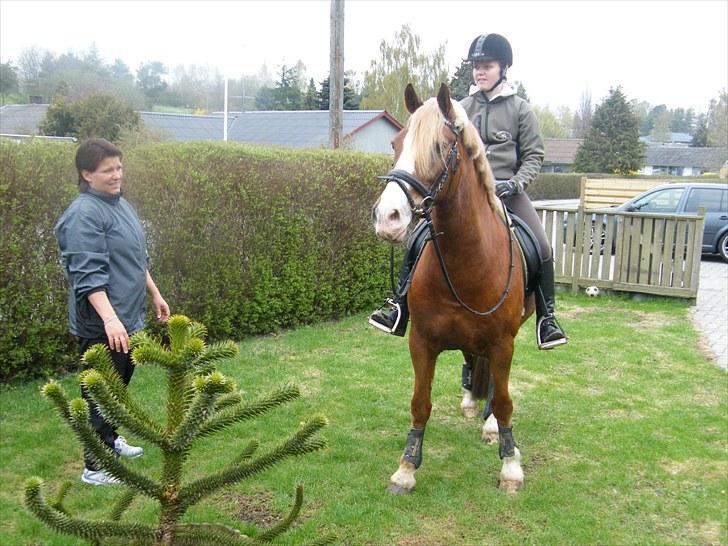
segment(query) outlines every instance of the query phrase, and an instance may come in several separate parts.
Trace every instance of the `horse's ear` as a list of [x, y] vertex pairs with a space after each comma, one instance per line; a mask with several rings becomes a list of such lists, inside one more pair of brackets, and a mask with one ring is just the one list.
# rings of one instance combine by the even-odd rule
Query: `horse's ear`
[[440, 109], [442, 113], [446, 119], [451, 120], [452, 118], [452, 105], [450, 92], [448, 86], [442, 82], [437, 96], [437, 101]]
[[414, 113], [423, 103], [419, 98], [411, 83], [408, 83], [405, 89], [405, 104], [407, 109], [410, 113]]

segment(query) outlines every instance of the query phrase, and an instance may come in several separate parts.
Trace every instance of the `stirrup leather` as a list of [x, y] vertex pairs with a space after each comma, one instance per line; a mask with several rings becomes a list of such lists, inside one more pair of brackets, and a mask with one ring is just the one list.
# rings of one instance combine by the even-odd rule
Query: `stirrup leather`
[[369, 324], [380, 330], [390, 334], [394, 333], [397, 329], [401, 320], [402, 315], [401, 308], [400, 304], [396, 302], [389, 297], [385, 302], [395, 308], [397, 313], [396, 319], [392, 327], [390, 328], [374, 320], [370, 317], [368, 320]]

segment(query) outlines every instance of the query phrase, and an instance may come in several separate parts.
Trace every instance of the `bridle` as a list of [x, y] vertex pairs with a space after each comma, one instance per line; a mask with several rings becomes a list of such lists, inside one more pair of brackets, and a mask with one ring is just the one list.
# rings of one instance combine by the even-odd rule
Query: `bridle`
[[[453, 179], [460, 165], [460, 156], [458, 150], [458, 143], [460, 136], [460, 130], [450, 120], [445, 120], [445, 124], [454, 134], [455, 138], [445, 159], [445, 165], [440, 174], [430, 188], [426, 186], [415, 176], [401, 169], [393, 169], [385, 176], [378, 177], [387, 183], [392, 182], [397, 184], [406, 196], [413, 215], [420, 218], [428, 218], [437, 196], [443, 188], [446, 181], [452, 165], [452, 177]], [[414, 188], [423, 198], [421, 204], [417, 207], [406, 184]]]
[[[448, 180], [454, 179], [461, 162], [458, 146], [461, 132], [453, 123], [446, 119], [445, 124], [453, 133], [455, 137], [445, 160], [445, 166], [433, 184], [428, 188], [415, 176], [401, 169], [393, 169], [385, 176], [377, 177], [388, 183], [392, 182], [397, 184], [406, 196], [412, 213], [416, 217], [423, 218], [426, 223], [429, 233], [428, 239], [433, 242], [440, 266], [449, 290], [458, 303], [468, 311], [478, 316], [487, 316], [496, 312], [504, 302], [511, 288], [514, 267], [513, 244], [513, 235], [504, 216], [503, 221], [509, 236], [509, 257], [510, 263], [507, 284], [497, 303], [487, 311], [479, 311], [471, 307], [461, 299], [454, 287], [447, 271], [446, 265], [437, 239], [444, 233], [437, 233], [432, 220], [431, 213], [436, 199]], [[408, 185], [415, 189], [423, 198], [418, 208], [407, 186]], [[392, 247], [390, 259], [391, 276], [393, 286], [394, 263]]]

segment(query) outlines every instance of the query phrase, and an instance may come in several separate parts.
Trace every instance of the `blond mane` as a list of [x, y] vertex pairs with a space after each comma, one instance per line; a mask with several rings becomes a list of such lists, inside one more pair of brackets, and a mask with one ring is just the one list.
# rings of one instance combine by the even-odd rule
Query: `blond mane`
[[[414, 155], [415, 170], [423, 178], [434, 179], [445, 164], [447, 154], [449, 146], [443, 146], [443, 130], [445, 126], [445, 121], [435, 98], [430, 98], [419, 108], [413, 113], [408, 122], [408, 131], [411, 136]], [[456, 116], [454, 123], [460, 130], [463, 145], [467, 154], [474, 164], [475, 171], [479, 181], [485, 188], [489, 203], [495, 212], [501, 213], [500, 201], [495, 197], [495, 181], [486, 157], [484, 146], [476, 129], [468, 119], [464, 110], [460, 104], [453, 101], [453, 105]]]

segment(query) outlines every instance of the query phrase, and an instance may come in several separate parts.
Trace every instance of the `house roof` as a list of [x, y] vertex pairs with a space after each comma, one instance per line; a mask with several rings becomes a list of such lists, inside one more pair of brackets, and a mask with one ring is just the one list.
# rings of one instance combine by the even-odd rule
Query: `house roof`
[[0, 133], [5, 134], [28, 135], [39, 135], [38, 127], [45, 117], [49, 104], [13, 104], [0, 107]]
[[563, 164], [570, 165], [574, 163], [577, 151], [583, 142], [583, 139], [566, 139], [544, 138], [545, 153], [544, 164]]
[[[252, 143], [281, 145], [295, 147], [316, 147], [327, 146], [329, 139], [329, 110], [304, 110], [302, 111], [247, 111], [237, 115], [229, 130], [228, 136], [229, 140]], [[384, 120], [398, 130], [403, 126], [384, 110], [344, 110], [342, 118], [343, 136], [353, 135], [379, 120]]]
[[639, 140], [651, 146], [655, 145], [659, 146], [665, 144], [676, 144], [689, 145], [692, 143], [693, 137], [689, 133], [679, 132], [669, 132], [668, 135], [668, 141], [664, 143], [662, 142], [653, 142], [651, 135], [641, 136]]
[[[202, 115], [174, 114], [143, 111], [139, 113], [141, 119], [147, 127], [165, 137], [178, 141], [200, 141], [223, 140], [223, 115]], [[228, 132], [234, 120], [234, 117], [228, 117]]]
[[648, 166], [689, 167], [699, 167], [704, 170], [709, 171], [718, 171], [725, 161], [728, 160], [728, 148], [711, 147], [699, 148], [685, 147], [655, 146], [657, 147], [646, 147], [644, 164]]

